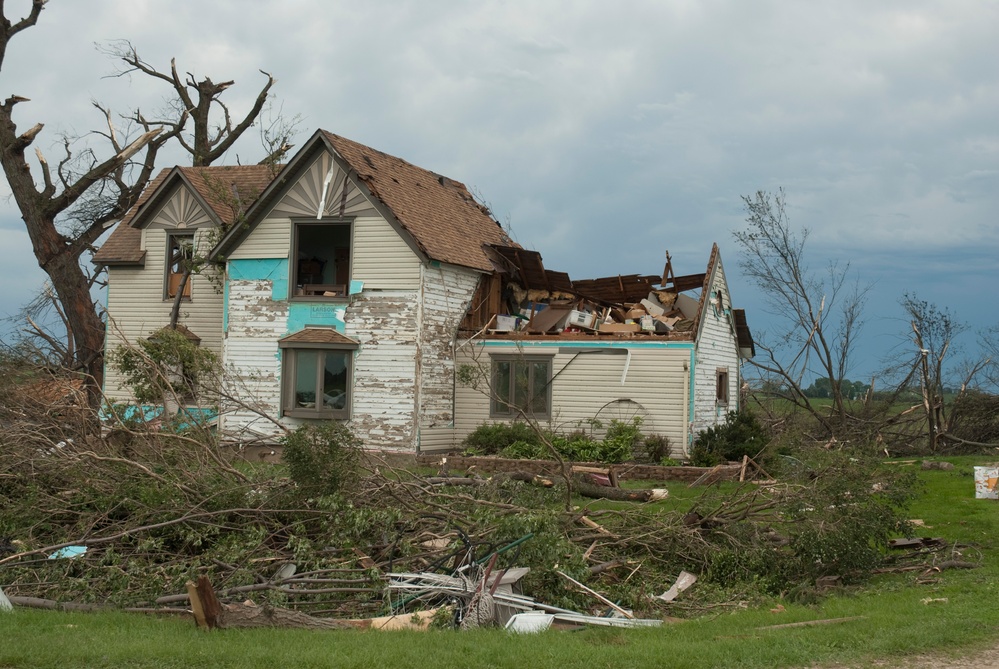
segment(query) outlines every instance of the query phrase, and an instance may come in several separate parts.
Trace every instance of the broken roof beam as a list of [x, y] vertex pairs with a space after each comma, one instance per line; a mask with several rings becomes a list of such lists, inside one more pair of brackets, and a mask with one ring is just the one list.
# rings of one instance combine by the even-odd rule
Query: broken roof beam
[[686, 275], [678, 277], [673, 277], [672, 282], [672, 289], [676, 292], [682, 292], [702, 288], [706, 278], [706, 273], [699, 273], [701, 274]]
[[515, 268], [515, 274], [525, 290], [540, 290], [550, 292], [552, 289], [548, 275], [543, 265], [541, 255], [537, 252], [519, 248], [496, 245], [489, 247], [497, 254], [509, 263], [511, 267]]
[[636, 302], [646, 297], [648, 293], [654, 290], [659, 281], [659, 276], [623, 275], [618, 276], [574, 281], [573, 286], [579, 294], [603, 301], [619, 304], [626, 302]]

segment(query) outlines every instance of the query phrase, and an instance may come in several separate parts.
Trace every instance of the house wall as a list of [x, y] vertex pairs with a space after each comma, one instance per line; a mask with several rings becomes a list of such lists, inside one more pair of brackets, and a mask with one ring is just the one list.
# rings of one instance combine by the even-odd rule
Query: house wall
[[[268, 416], [280, 417], [280, 355], [277, 340], [308, 325], [330, 325], [359, 342], [354, 364], [350, 425], [367, 446], [412, 450], [416, 448], [418, 407], [427, 411], [433, 423], [450, 419], [451, 405], [442, 401], [442, 389], [450, 384], [450, 334], [442, 344], [436, 335], [422, 335], [424, 322], [438, 334], [451, 321], [458, 323], [474, 288], [474, 276], [458, 268], [426, 266], [388, 221], [368, 203], [326, 153], [309, 165], [229, 258], [225, 360], [236, 373], [235, 385], [243, 385]], [[345, 300], [288, 300], [289, 264], [293, 219], [314, 217], [321, 204], [324, 179], [331, 169], [333, 173], [325, 200], [324, 216], [352, 217], [351, 280], [362, 282], [362, 291]], [[223, 429], [238, 436], [276, 438], [282, 430], [247, 407], [223, 416]], [[292, 429], [304, 420], [281, 417], [279, 423]], [[429, 380], [421, 384], [421, 372]]]
[[480, 273], [453, 266], [436, 264], [437, 266], [424, 265], [423, 269], [420, 322], [419, 389], [419, 450], [451, 449], [454, 439], [454, 395], [455, 379], [454, 348], [457, 329], [472, 299], [480, 277]]
[[[109, 314], [106, 349], [108, 356], [104, 385], [105, 396], [114, 401], [128, 401], [133, 398], [120, 373], [110, 361], [115, 348], [127, 342], [133, 344], [141, 337], [147, 337], [169, 323], [173, 300], [164, 298], [167, 230], [195, 228], [195, 238], [199, 253], [206, 253], [214, 240], [207, 216], [184, 190], [179, 190], [142, 232], [142, 247], [146, 252], [144, 267], [108, 267], [107, 310]], [[223, 298], [219, 281], [213, 281], [206, 275], [191, 275], [191, 298], [181, 303], [179, 321], [201, 338], [201, 346], [222, 355], [223, 321]]]
[[[694, 415], [691, 427], [695, 433], [724, 422], [728, 412], [738, 410], [740, 378], [740, 361], [730, 297], [723, 267], [718, 257], [704, 306], [695, 356], [695, 382]], [[716, 375], [718, 368], [728, 368], [728, 404], [719, 404], [716, 400]], [[720, 294], [721, 303], [717, 306], [711, 302]]]
[[591, 419], [598, 418], [606, 425], [610, 419], [627, 420], [637, 415], [643, 419], [642, 432], [667, 435], [673, 457], [685, 457], [688, 418], [691, 408], [689, 391], [691, 379], [692, 344], [685, 342], [617, 342], [555, 341], [548, 340], [517, 343], [502, 341], [473, 342], [460, 345], [456, 364], [480, 371], [477, 387], [457, 383], [454, 440], [456, 445], [482, 423], [500, 421], [489, 416], [489, 390], [485, 381], [489, 378], [490, 355], [553, 355], [552, 401], [553, 415], [548, 427], [564, 432], [591, 428]]

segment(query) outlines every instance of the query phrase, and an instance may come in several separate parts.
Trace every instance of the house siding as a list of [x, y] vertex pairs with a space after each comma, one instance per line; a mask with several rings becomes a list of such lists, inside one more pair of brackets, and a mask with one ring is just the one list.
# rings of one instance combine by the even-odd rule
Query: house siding
[[[373, 207], [334, 162], [327, 152], [307, 166], [229, 258], [227, 342], [225, 360], [236, 373], [235, 383], [242, 386], [268, 414], [290, 429], [308, 421], [281, 416], [281, 364], [278, 340], [309, 325], [330, 325], [360, 343], [354, 358], [350, 425], [366, 446], [415, 450], [421, 316], [422, 269], [419, 258], [386, 220]], [[362, 290], [345, 301], [288, 299], [289, 261], [294, 219], [314, 218], [322, 201], [324, 218], [352, 217], [351, 280], [361, 282]], [[236, 435], [279, 437], [282, 429], [250, 409], [236, 409], [224, 418], [224, 429]], [[333, 174], [324, 201], [323, 184], [331, 169]]]
[[[370, 291], [354, 296], [350, 304], [289, 302], [282, 294], [275, 295], [274, 280], [267, 278], [229, 280], [228, 328], [224, 358], [233, 375], [230, 394], [239, 397], [246, 406], [231, 405], [223, 417], [223, 428], [229, 438], [244, 441], [257, 438], [272, 439], [282, 436], [283, 430], [265, 415], [275, 418], [286, 428], [291, 429], [309, 421], [281, 416], [281, 358], [278, 339], [307, 325], [332, 325], [360, 343], [354, 362], [350, 426], [368, 447], [415, 449], [416, 365], [418, 338], [416, 291]], [[229, 273], [245, 277], [248, 272], [245, 267]], [[257, 262], [253, 265], [266, 271], [270, 264]]]
[[489, 377], [490, 355], [553, 355], [552, 418], [546, 426], [564, 433], [579, 429], [592, 430], [592, 419], [599, 418], [605, 423], [610, 419], [628, 419], [635, 415], [643, 418], [642, 432], [665, 435], [669, 440], [673, 457], [684, 457], [689, 409], [689, 390], [691, 345], [684, 343], [608, 343], [595, 345], [588, 342], [526, 342], [519, 346], [510, 342], [491, 341], [465, 344], [459, 348], [458, 365], [470, 365], [481, 372], [479, 387], [471, 387], [458, 383], [456, 387], [455, 441], [459, 442], [481, 424], [497, 420], [490, 417], [488, 390], [480, 381]]
[[[110, 361], [115, 348], [126, 343], [133, 344], [140, 338], [147, 337], [169, 323], [173, 299], [163, 299], [165, 272], [167, 231], [164, 226], [143, 230], [142, 241], [146, 254], [144, 267], [108, 267], [107, 311], [109, 315], [106, 350]], [[179, 321], [200, 338], [202, 346], [222, 356], [223, 320], [223, 298], [217, 282], [204, 275], [191, 275], [191, 299], [181, 302]], [[131, 401], [132, 395], [115, 364], [107, 364], [104, 385], [105, 394], [111, 401]], [[195, 237], [199, 253], [206, 253], [210, 244], [210, 229], [197, 229]]]
[[[695, 379], [694, 416], [691, 429], [695, 433], [724, 422], [728, 412], [738, 410], [740, 365], [741, 361], [737, 344], [730, 297], [723, 267], [719, 258], [716, 266], [705, 302], [695, 356]], [[725, 368], [728, 373], [728, 402], [722, 405], [716, 401], [716, 373], [719, 368]], [[716, 306], [711, 302], [721, 292], [721, 304]]]
[[[421, 277], [421, 260], [396, 230], [375, 208], [333, 160], [331, 154], [323, 153], [304, 169], [300, 177], [288, 187], [264, 218], [230, 254], [229, 259], [238, 260], [260, 258], [290, 258], [293, 220], [314, 220], [323, 201], [323, 218], [333, 219], [344, 218], [352, 219], [351, 265], [351, 279], [363, 281], [365, 289], [378, 290], [418, 289]], [[332, 177], [323, 200], [323, 190], [326, 177], [332, 170]]]
[[453, 443], [454, 422], [454, 392], [455, 380], [454, 347], [457, 328], [469, 306], [480, 277], [479, 273], [447, 265], [423, 267], [420, 321], [421, 345], [419, 363], [419, 450], [449, 449]]

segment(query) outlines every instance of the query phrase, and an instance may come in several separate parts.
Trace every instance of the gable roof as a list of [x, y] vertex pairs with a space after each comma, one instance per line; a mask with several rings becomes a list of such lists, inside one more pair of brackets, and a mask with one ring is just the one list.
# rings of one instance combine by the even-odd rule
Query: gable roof
[[294, 177], [319, 150], [329, 150], [336, 161], [386, 219], [407, 237], [417, 251], [429, 259], [490, 272], [493, 268], [482, 246], [490, 244], [516, 246], [485, 206], [478, 203], [463, 184], [412, 164], [404, 160], [326, 131], [318, 130], [289, 163], [247, 213], [249, 225], [228, 234], [212, 253], [227, 253], [238, 245], [292, 182]]
[[493, 219], [487, 208], [476, 201], [464, 184], [416, 166], [406, 161], [325, 131], [324, 136], [333, 148], [350, 166], [371, 193], [388, 207], [402, 228], [409, 232], [426, 256], [439, 261], [489, 271], [493, 267], [482, 248], [483, 244], [514, 245], [498, 222]]
[[271, 168], [263, 165], [239, 166], [177, 167], [162, 170], [145, 188], [137, 201], [121, 220], [116, 228], [94, 256], [92, 262], [103, 265], [143, 265], [145, 252], [141, 247], [141, 228], [181, 184], [189, 188], [216, 225], [230, 226], [268, 185], [274, 176]]

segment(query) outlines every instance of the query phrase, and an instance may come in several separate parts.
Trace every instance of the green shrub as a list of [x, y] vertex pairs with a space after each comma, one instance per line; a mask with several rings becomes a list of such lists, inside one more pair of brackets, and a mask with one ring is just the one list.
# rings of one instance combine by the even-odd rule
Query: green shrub
[[612, 420], [602, 444], [600, 462], [619, 463], [633, 459], [636, 448], [642, 441], [642, 436], [640, 430], [641, 418], [636, 417], [630, 422]]
[[542, 444], [522, 440], [518, 440], [505, 447], [500, 451], [500, 455], [505, 458], [516, 459], [544, 459], [551, 456]]
[[[520, 437], [502, 447], [498, 452], [504, 457], [515, 459], [553, 459], [552, 448], [564, 459], [577, 462], [594, 462], [621, 463], [631, 459], [637, 444], [641, 444], [640, 419], [629, 423], [612, 421], [604, 440], [594, 440], [582, 432], [575, 432], [565, 435], [546, 433], [540, 434], [523, 423], [483, 425], [465, 443], [466, 447], [470, 446], [470, 439], [476, 452], [489, 452], [490, 444], [500, 443], [514, 436]], [[514, 424], [523, 427], [513, 429]]]
[[659, 434], [652, 434], [645, 436], [642, 442], [643, 452], [642, 459], [648, 462], [656, 464], [663, 464], [667, 461], [672, 461], [670, 454], [670, 444], [667, 436]]
[[303, 425], [285, 438], [283, 444], [283, 458], [288, 466], [290, 477], [307, 495], [334, 495], [349, 487], [357, 480], [361, 443], [344, 423], [333, 421], [325, 421], [320, 423]]
[[755, 457], [767, 443], [767, 437], [764, 429], [754, 414], [745, 411], [728, 413], [724, 424], [710, 427], [698, 435], [690, 453], [691, 463], [695, 466], [713, 466], [724, 462], [741, 460], [745, 456]]
[[499, 423], [485, 423], [481, 425], [466, 438], [463, 443], [464, 447], [470, 451], [485, 455], [493, 455], [499, 453], [516, 442], [523, 442], [543, 448], [543, 442], [539, 434], [529, 424], [521, 422]]

